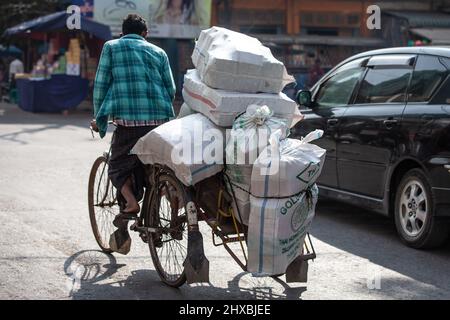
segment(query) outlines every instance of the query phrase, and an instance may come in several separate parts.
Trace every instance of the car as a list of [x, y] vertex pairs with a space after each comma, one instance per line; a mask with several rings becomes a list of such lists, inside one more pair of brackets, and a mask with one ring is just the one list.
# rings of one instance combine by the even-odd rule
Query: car
[[295, 138], [301, 138], [314, 129], [322, 129], [325, 135], [316, 143], [328, 151], [318, 183], [321, 196], [350, 203], [394, 218], [396, 227], [401, 240], [409, 246], [420, 249], [437, 247], [445, 242], [449, 234], [450, 210], [450, 48], [440, 47], [405, 47], [373, 50], [350, 57], [328, 72], [309, 90], [300, 91], [296, 96], [305, 119], [294, 127], [291, 134]]

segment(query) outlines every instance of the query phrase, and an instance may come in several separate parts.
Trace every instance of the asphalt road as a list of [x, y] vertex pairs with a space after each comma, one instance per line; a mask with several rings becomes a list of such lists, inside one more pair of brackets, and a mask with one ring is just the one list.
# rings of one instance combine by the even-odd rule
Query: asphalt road
[[[318, 258], [309, 265], [309, 280], [307, 284], [286, 285], [283, 281], [270, 278], [254, 278], [240, 269], [222, 248], [213, 248], [207, 228], [203, 228], [207, 255], [210, 262], [210, 284], [185, 286], [179, 289], [168, 288], [161, 283], [151, 261], [147, 246], [134, 234], [131, 254], [127, 256], [103, 254], [99, 251], [90, 229], [87, 206], [87, 182], [91, 164], [108, 146], [110, 133], [105, 140], [93, 139], [87, 127], [91, 115], [87, 112], [78, 112], [67, 115], [41, 115], [25, 113], [13, 105], [0, 104], [0, 226], [0, 299], [392, 299], [450, 299], [450, 245], [435, 251], [419, 251], [405, 247], [397, 239], [394, 226], [389, 219], [366, 212], [360, 209], [333, 202], [320, 201], [312, 232]], [[78, 274], [82, 265], [82, 276]]]

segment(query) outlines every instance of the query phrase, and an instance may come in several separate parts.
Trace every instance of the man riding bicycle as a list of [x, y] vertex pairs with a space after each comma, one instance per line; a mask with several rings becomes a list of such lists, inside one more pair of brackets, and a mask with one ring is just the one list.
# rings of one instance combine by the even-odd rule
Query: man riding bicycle
[[123, 21], [121, 38], [106, 42], [103, 48], [94, 84], [94, 114], [95, 118], [91, 123], [91, 127], [103, 138], [106, 133], [109, 118], [117, 125], [112, 139], [111, 154], [108, 174], [113, 184], [118, 191], [119, 198], [126, 206], [121, 208], [121, 213], [130, 216], [136, 216], [140, 210], [138, 201], [142, 198], [144, 182], [143, 167], [136, 155], [129, 155], [130, 151], [139, 139], [158, 126], [168, 121], [175, 116], [172, 104], [175, 96], [175, 85], [167, 54], [160, 48], [146, 41], [148, 30], [146, 22], [143, 18], [135, 14], [130, 14]]

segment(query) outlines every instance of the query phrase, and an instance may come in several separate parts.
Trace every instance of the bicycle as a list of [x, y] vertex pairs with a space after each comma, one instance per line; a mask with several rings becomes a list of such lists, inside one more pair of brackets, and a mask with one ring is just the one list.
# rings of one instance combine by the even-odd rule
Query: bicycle
[[[148, 244], [154, 265], [163, 282], [172, 287], [177, 287], [187, 282], [183, 266], [179, 263], [186, 259], [187, 249], [187, 217], [183, 212], [184, 208], [179, 208], [186, 200], [183, 186], [170, 170], [162, 166], [146, 166], [147, 177], [146, 190], [143, 201], [141, 203], [142, 209], [130, 229], [139, 233], [142, 240]], [[112, 184], [108, 176], [108, 164], [111, 153], [111, 148], [101, 156], [95, 160], [90, 173], [88, 188], [88, 199], [89, 213], [92, 230], [96, 241], [102, 251], [109, 254], [114, 252], [109, 245], [109, 240], [114, 231], [114, 221], [120, 212], [120, 206], [117, 195], [117, 191]], [[154, 200], [158, 195], [158, 201]]]
[[[227, 175], [221, 173], [193, 187], [184, 186], [167, 165], [145, 165], [145, 191], [139, 215], [134, 219], [130, 230], [138, 233], [141, 239], [148, 244], [154, 266], [162, 282], [172, 287], [179, 287], [185, 283], [209, 282], [209, 260], [204, 256], [203, 239], [198, 226], [199, 221], [204, 221], [211, 229], [214, 246], [223, 246], [242, 269], [247, 272], [247, 255], [246, 251], [247, 227], [241, 224], [237, 218], [241, 214], [232, 211], [232, 201], [235, 201], [234, 192], [228, 192], [226, 186]], [[109, 244], [109, 238], [114, 229], [114, 221], [121, 210], [116, 191], [108, 176], [108, 163], [111, 152], [111, 148], [95, 161], [91, 170], [88, 189], [88, 200], [91, 225], [95, 238], [101, 250], [108, 254], [113, 252]], [[290, 264], [286, 272], [287, 282], [306, 282], [307, 261], [317, 257], [308, 234], [304, 244], [303, 253]], [[239, 243], [244, 259], [240, 258], [229, 245], [233, 243]]]

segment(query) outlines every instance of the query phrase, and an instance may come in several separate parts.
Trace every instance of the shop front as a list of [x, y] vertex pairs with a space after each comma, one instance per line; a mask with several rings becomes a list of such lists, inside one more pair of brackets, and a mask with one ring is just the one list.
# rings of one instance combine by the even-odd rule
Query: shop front
[[65, 26], [69, 15], [65, 12], [59, 12], [29, 21], [6, 30], [3, 36], [12, 40], [20, 38], [25, 39], [27, 44], [25, 62], [27, 72], [22, 74], [16, 74], [15, 82], [18, 92], [18, 105], [24, 110], [32, 112], [59, 112], [75, 108], [91, 96], [96, 70], [104, 41], [112, 39], [111, 31], [109, 27], [82, 17], [80, 30], [70, 30]]

